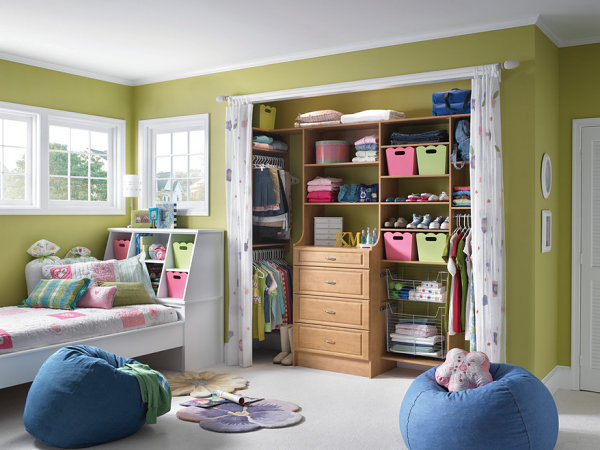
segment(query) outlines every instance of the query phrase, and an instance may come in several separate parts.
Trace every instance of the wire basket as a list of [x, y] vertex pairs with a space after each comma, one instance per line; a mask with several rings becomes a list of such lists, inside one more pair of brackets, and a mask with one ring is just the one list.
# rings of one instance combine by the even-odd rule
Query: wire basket
[[386, 281], [388, 300], [402, 300], [422, 302], [439, 303], [444, 304], [446, 300], [446, 278], [447, 272], [442, 271], [433, 273], [427, 276], [428, 280], [423, 280], [409, 279], [392, 272], [386, 268]]
[[437, 307], [434, 315], [429, 315], [407, 314], [398, 312], [398, 305], [388, 304], [385, 311], [386, 315], [386, 331], [387, 351], [390, 352], [408, 354], [442, 359], [445, 358], [447, 347], [446, 338], [443, 332], [446, 318], [444, 305]]

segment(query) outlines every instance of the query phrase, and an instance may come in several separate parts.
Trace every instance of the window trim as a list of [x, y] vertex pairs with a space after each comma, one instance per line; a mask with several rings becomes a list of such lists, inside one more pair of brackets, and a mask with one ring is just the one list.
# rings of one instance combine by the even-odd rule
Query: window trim
[[177, 209], [178, 215], [193, 216], [209, 216], [210, 188], [210, 125], [208, 113], [200, 114], [153, 119], [139, 120], [138, 127], [138, 172], [141, 182], [141, 193], [138, 200], [140, 208], [145, 209], [154, 206], [153, 183], [153, 175], [155, 171], [155, 145], [152, 136], [158, 132], [174, 132], [178, 129], [186, 131], [196, 126], [201, 122], [205, 131], [205, 150], [204, 154], [205, 176], [205, 198], [204, 202], [196, 201], [178, 202]]
[[[33, 116], [32, 133], [32, 158], [31, 171], [32, 201], [30, 205], [0, 205], [0, 215], [124, 215], [126, 211], [125, 206], [125, 201], [122, 195], [122, 180], [125, 169], [126, 147], [126, 124], [125, 120], [52, 109], [5, 102], [0, 102], [0, 109], [8, 113], [27, 114]], [[112, 205], [106, 205], [104, 201], [98, 203], [70, 201], [66, 204], [49, 200], [49, 125], [61, 122], [66, 126], [75, 127], [76, 124], [87, 127], [94, 128], [110, 129], [112, 134], [113, 156], [112, 164], [108, 168], [109, 173], [112, 173], [114, 198]]]

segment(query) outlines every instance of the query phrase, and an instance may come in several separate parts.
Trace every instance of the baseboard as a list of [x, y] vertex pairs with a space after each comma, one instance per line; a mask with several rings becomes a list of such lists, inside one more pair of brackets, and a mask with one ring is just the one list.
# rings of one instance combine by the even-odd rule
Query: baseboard
[[572, 389], [571, 374], [571, 368], [568, 366], [560, 366], [556, 365], [542, 380], [543, 384], [547, 387], [549, 391], [553, 394], [559, 389], [565, 389], [569, 390]]

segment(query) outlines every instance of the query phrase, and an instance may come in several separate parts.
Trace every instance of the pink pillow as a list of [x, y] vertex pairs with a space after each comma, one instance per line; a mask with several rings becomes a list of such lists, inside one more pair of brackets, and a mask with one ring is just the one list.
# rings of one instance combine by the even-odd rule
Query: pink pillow
[[446, 361], [436, 369], [435, 376], [437, 383], [445, 387], [451, 392], [456, 392], [479, 387], [487, 384], [493, 381], [492, 377], [489, 371], [490, 363], [486, 354], [482, 352], [468, 352], [458, 348], [453, 348], [447, 354]]
[[117, 286], [97, 286], [90, 286], [78, 302], [76, 306], [78, 307], [91, 308], [111, 309], [113, 305], [114, 300], [117, 290]]

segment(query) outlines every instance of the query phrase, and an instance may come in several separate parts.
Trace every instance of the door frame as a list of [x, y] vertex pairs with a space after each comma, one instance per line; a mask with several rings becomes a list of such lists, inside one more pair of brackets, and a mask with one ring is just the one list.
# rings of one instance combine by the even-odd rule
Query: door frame
[[582, 188], [581, 184], [582, 166], [582, 142], [581, 138], [583, 129], [587, 127], [600, 127], [600, 118], [573, 119], [572, 132], [572, 255], [571, 292], [571, 389], [580, 390], [581, 332], [581, 237], [581, 220], [582, 206], [581, 202]]

